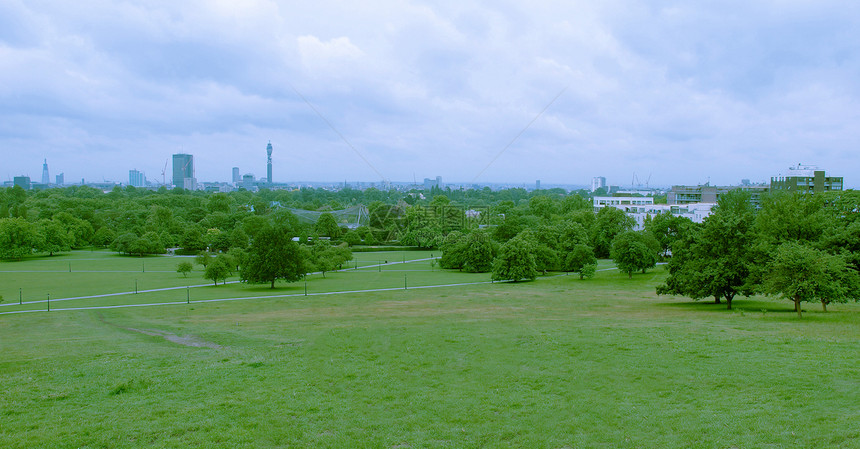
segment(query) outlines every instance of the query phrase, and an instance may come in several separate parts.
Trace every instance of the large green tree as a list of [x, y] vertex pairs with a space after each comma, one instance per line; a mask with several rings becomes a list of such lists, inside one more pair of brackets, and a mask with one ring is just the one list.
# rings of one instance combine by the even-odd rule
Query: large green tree
[[668, 263], [669, 273], [666, 283], [657, 287], [657, 294], [675, 294], [687, 296], [696, 300], [712, 296], [717, 304], [722, 297], [727, 301], [727, 309], [731, 309], [732, 300], [738, 295], [748, 296], [754, 292], [754, 278], [752, 274], [757, 236], [754, 229], [755, 219], [755, 211], [748, 193], [736, 190], [722, 195], [714, 209], [712, 215], [706, 218], [701, 226], [691, 228], [691, 232], [682, 239], [675, 242], [671, 247], [672, 257]]
[[661, 257], [668, 257], [671, 253], [671, 247], [674, 242], [683, 238], [690, 230], [693, 226], [693, 222], [688, 218], [667, 213], [663, 214], [658, 214], [645, 220], [644, 227], [648, 231], [653, 235], [659, 244]]
[[442, 255], [439, 262], [441, 267], [445, 269], [462, 269], [464, 261], [464, 255], [462, 249], [466, 236], [466, 235], [458, 231], [453, 231], [446, 236], [440, 245], [440, 249], [442, 250]]
[[32, 254], [35, 249], [39, 246], [40, 240], [40, 236], [35, 225], [20, 217], [14, 218], [6, 218], [0, 219], [0, 258], [7, 259], [20, 259], [27, 255]]
[[212, 280], [216, 287], [218, 284], [218, 279], [226, 281], [226, 279], [232, 271], [232, 266], [233, 264], [225, 254], [214, 258], [211, 262], [207, 264], [204, 273], [204, 278], [207, 279]]
[[323, 240], [316, 240], [311, 247], [311, 262], [315, 269], [321, 272], [325, 279], [325, 273], [336, 269], [342, 267], [343, 264], [352, 259], [352, 253], [347, 244], [342, 244], [334, 247], [329, 241]]
[[[496, 244], [492, 240], [487, 232], [480, 230], [476, 230], [464, 236], [455, 244], [443, 250], [444, 268], [447, 268], [449, 261], [455, 261], [459, 262], [459, 267], [454, 264], [453, 268], [461, 268], [463, 271], [481, 273], [491, 271], [493, 266], [493, 260], [496, 254]], [[448, 252], [448, 258], [444, 257]]]
[[613, 207], [604, 207], [598, 211], [592, 224], [590, 234], [593, 248], [596, 256], [601, 258], [609, 256], [612, 242], [615, 236], [623, 232], [632, 230], [635, 225], [635, 220], [623, 211]]
[[535, 245], [532, 239], [527, 236], [520, 234], [509, 240], [502, 245], [498, 256], [493, 263], [492, 280], [510, 280], [516, 282], [524, 280], [534, 280], [538, 274], [534, 255]]
[[632, 273], [640, 270], [644, 273], [647, 269], [655, 266], [657, 261], [658, 245], [655, 239], [646, 232], [626, 231], [619, 234], [613, 239], [610, 252], [610, 256], [621, 271], [627, 273], [629, 278], [632, 278]]
[[70, 251], [75, 239], [62, 224], [54, 220], [40, 220], [38, 224], [38, 231], [41, 237], [40, 240], [38, 250], [42, 252], [48, 252], [50, 257], [56, 252]]
[[585, 244], [576, 244], [570, 251], [566, 253], [564, 263], [565, 267], [565, 271], [579, 272], [581, 280], [590, 274], [593, 275], [596, 270], [597, 260], [591, 247]]
[[292, 241], [290, 230], [279, 226], [267, 225], [256, 231], [247, 253], [247, 258], [240, 272], [242, 280], [251, 283], [269, 283], [273, 289], [276, 281], [280, 279], [289, 282], [299, 281], [308, 271], [308, 263], [302, 256], [298, 243]]
[[843, 258], [831, 255], [802, 244], [790, 242], [779, 245], [774, 252], [771, 262], [768, 264], [761, 291], [773, 295], [780, 295], [794, 302], [798, 318], [802, 317], [801, 302], [820, 301], [825, 312], [827, 303], [842, 302], [860, 297], [860, 279], [857, 272], [847, 266]]
[[334, 239], [340, 238], [341, 230], [335, 218], [331, 213], [326, 212], [321, 214], [315, 226], [315, 231], [320, 235], [330, 237]]

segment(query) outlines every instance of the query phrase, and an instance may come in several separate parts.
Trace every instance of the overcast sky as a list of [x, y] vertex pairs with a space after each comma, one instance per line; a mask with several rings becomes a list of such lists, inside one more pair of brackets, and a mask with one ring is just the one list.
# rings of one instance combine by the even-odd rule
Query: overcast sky
[[408, 181], [441, 175], [444, 182], [487, 182], [589, 184], [593, 176], [604, 176], [613, 185], [650, 181], [650, 185], [767, 181], [799, 163], [817, 165], [835, 176], [844, 176], [848, 188], [860, 186], [860, 2], [819, 0], [665, 1], [440, 1], [430, 2], [366, 0], [360, 2], [239, 0], [91, 1], [0, 0], [0, 174], [4, 181], [23, 174], [39, 181], [43, 159], [47, 158], [52, 176], [63, 171], [67, 182], [110, 180], [128, 182], [128, 169], [145, 171], [148, 179], [161, 181], [161, 170], [172, 153], [193, 153], [199, 181], [229, 181], [232, 167], [265, 177], [267, 141], [273, 142], [274, 181]]

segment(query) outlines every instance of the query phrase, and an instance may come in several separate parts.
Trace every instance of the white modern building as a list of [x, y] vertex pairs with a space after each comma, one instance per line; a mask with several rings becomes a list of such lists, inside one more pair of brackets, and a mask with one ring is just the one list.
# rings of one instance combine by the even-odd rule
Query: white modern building
[[605, 207], [614, 207], [625, 212], [636, 221], [635, 230], [644, 229], [644, 223], [647, 217], [652, 217], [661, 214], [669, 214], [688, 218], [696, 223], [702, 223], [704, 219], [710, 215], [715, 203], [696, 203], [679, 205], [675, 204], [654, 204], [653, 197], [594, 197], [593, 204], [595, 212]]

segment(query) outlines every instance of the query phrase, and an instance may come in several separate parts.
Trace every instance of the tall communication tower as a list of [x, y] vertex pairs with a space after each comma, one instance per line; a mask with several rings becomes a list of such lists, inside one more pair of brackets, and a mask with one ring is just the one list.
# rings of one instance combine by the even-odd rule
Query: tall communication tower
[[43, 164], [42, 179], [41, 177], [42, 184], [47, 185], [51, 182], [50, 181], [48, 166], [46, 159], [45, 159]]
[[267, 184], [273, 184], [272, 173], [272, 156], [273, 148], [270, 140], [266, 149], [268, 158], [267, 161]]

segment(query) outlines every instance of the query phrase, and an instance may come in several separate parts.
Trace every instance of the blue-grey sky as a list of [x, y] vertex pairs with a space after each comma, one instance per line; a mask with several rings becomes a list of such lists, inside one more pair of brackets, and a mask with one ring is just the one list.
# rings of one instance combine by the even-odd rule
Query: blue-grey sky
[[[588, 184], [593, 176], [605, 176], [610, 184], [630, 184], [634, 176], [653, 185], [764, 181], [799, 163], [818, 165], [855, 188], [860, 174], [860, 2], [823, 0], [665, 1], [399, 1], [139, 0], [113, 1], [0, 0], [0, 175], [6, 180], [21, 173], [40, 180], [42, 159], [47, 158], [52, 176], [63, 171], [67, 182], [104, 179], [127, 182], [129, 168], [144, 171], [150, 180], [161, 180], [161, 170], [172, 153], [193, 153], [198, 180], [229, 180], [232, 167], [264, 177], [267, 141], [274, 145], [274, 181], [405, 181], [440, 176], [447, 182], [487, 182]], [[530, 123], [517, 140], [501, 152]]]

